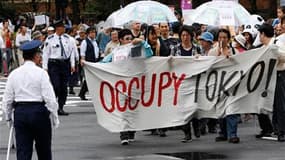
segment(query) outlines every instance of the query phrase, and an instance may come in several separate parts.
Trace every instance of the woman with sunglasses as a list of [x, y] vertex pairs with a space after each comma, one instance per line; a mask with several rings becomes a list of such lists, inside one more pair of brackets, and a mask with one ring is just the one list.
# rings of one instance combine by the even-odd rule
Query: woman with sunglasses
[[[139, 58], [137, 57], [146, 58], [150, 57], [154, 54], [153, 53], [149, 44], [145, 41], [141, 39], [137, 38], [133, 39], [132, 32], [128, 29], [124, 29], [119, 32], [118, 36], [120, 44], [118, 47], [114, 48], [112, 52], [105, 57], [102, 61], [103, 63], [114, 62], [114, 63], [132, 58]], [[127, 145], [130, 143], [128, 142], [133, 142], [135, 137], [135, 131], [122, 131], [124, 132], [120, 132], [121, 144], [123, 145]]]

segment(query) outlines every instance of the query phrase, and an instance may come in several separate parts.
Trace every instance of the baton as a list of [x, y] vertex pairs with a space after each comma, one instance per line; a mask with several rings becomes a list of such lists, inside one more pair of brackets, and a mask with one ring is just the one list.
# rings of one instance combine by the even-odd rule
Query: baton
[[7, 149], [7, 153], [6, 160], [9, 160], [11, 145], [11, 144], [13, 133], [13, 129], [14, 131], [13, 125], [10, 129], [9, 134], [8, 145]]

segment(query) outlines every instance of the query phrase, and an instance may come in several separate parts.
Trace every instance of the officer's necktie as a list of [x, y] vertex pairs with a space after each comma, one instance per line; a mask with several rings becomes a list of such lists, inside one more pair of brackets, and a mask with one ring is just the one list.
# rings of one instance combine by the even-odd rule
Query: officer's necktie
[[61, 49], [61, 56], [65, 59], [67, 59], [67, 56], [66, 56], [64, 48], [62, 42], [61, 36], [59, 36], [59, 40]]

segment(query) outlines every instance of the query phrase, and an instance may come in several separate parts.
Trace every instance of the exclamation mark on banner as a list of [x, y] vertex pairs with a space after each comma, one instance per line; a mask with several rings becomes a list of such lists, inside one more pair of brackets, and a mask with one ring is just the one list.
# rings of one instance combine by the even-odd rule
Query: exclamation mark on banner
[[264, 93], [263, 91], [261, 95], [263, 97], [267, 97], [268, 93], [267, 95], [267, 89], [268, 89], [271, 78], [275, 64], [276, 64], [276, 59], [270, 59], [268, 71], [266, 84], [265, 89]]

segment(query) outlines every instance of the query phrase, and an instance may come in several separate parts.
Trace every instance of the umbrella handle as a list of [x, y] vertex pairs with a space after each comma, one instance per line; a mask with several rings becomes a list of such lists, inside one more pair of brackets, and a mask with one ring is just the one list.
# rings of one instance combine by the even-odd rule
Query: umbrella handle
[[8, 144], [7, 151], [6, 160], [9, 160], [11, 145], [11, 144], [13, 133], [14, 128], [12, 125], [10, 128], [9, 135]]

